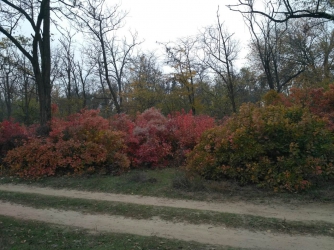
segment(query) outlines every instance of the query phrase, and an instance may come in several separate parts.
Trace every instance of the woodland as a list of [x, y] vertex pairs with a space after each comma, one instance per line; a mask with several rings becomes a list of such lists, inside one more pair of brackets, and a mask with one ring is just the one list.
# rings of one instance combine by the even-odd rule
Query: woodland
[[[278, 191], [298, 191], [305, 190], [334, 177], [334, 50], [334, 2], [330, 0], [280, 1], [266, 1], [260, 8], [256, 1], [236, 0], [234, 5], [226, 6], [243, 17], [249, 32], [247, 58], [242, 65], [238, 63], [241, 53], [241, 44], [216, 10], [216, 22], [190, 37], [183, 37], [171, 42], [160, 42], [163, 57], [151, 51], [142, 51], [139, 35], [134, 32], [125, 37], [117, 35], [128, 15], [119, 5], [110, 5], [104, 0], [40, 0], [0, 0], [0, 144], [1, 174], [13, 174], [25, 178], [38, 178], [55, 175], [78, 174], [120, 174], [133, 168], [183, 167], [188, 174], [214, 180], [229, 179], [237, 180], [241, 184], [253, 184]], [[22, 26], [29, 27], [31, 34], [22, 33]], [[78, 34], [86, 38], [83, 44], [76, 40]], [[51, 29], [56, 29], [58, 36], [52, 34]]]

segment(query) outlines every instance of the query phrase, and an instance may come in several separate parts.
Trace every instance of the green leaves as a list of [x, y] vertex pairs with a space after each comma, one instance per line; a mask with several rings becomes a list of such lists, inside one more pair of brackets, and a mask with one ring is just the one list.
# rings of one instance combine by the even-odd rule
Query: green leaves
[[308, 109], [298, 106], [268, 105], [261, 107], [251, 104], [244, 104], [240, 109], [239, 113], [230, 118], [224, 126], [216, 127], [208, 131], [202, 138], [200, 142], [191, 153], [188, 158], [187, 170], [192, 173], [196, 173], [210, 179], [228, 178], [238, 180], [241, 184], [254, 183], [262, 187], [269, 188], [276, 190], [300, 191], [311, 187], [313, 183], [324, 176], [330, 175], [332, 170], [327, 165], [332, 162], [334, 154], [333, 136], [325, 127], [324, 120], [310, 113]]

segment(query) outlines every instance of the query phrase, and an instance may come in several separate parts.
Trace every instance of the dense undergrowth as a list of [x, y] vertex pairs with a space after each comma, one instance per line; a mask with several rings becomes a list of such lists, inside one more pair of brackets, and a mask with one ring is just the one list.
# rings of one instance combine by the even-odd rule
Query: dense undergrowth
[[34, 127], [27, 128], [16, 123], [11, 120], [0, 123], [0, 149], [2, 165], [2, 173], [18, 175], [23, 178], [39, 178], [43, 176], [99, 173], [108, 174], [118, 174], [133, 168], [162, 168], [168, 166], [183, 166], [190, 177], [198, 175], [208, 179], [235, 179], [241, 184], [255, 183], [259, 186], [279, 191], [286, 190], [291, 192], [305, 190], [322, 181], [334, 178], [334, 139], [333, 135], [334, 125], [334, 84], [328, 89], [292, 89], [290, 94], [286, 95], [269, 92], [261, 103], [241, 105], [240, 111], [221, 123], [206, 115], [194, 116], [190, 113], [180, 112], [174, 113], [166, 117], [158, 110], [153, 108], [137, 114], [135, 118], [131, 118], [125, 114], [117, 115], [106, 119], [99, 115], [99, 110], [85, 110], [65, 118], [54, 116], [51, 122], [51, 131], [48, 137], [41, 137], [36, 134]]

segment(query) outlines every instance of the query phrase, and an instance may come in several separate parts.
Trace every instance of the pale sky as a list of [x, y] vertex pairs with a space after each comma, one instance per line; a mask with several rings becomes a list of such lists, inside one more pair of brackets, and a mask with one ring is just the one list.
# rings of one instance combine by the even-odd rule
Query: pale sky
[[[225, 5], [235, 3], [235, 0], [121, 0], [121, 8], [130, 12], [125, 20], [127, 25], [122, 30], [136, 30], [140, 39], [144, 39], [145, 43], [141, 45], [144, 50], [149, 50], [162, 48], [156, 44], [156, 41], [161, 42], [165, 42], [174, 41], [178, 38], [197, 35], [199, 30], [202, 28], [216, 23], [216, 13], [219, 5], [220, 20], [225, 22], [227, 28], [230, 32], [234, 32], [236, 37], [241, 41], [240, 45], [244, 47], [249, 37], [248, 30], [244, 24], [241, 14], [229, 10]], [[246, 42], [243, 45], [242, 41]]]
[[[239, 39], [241, 52], [239, 58], [241, 62], [245, 56], [247, 43], [249, 39], [249, 33], [243, 21], [241, 14], [229, 10], [225, 5], [236, 3], [236, 0], [107, 0], [106, 2], [110, 4], [120, 4], [120, 9], [129, 12], [125, 20], [126, 25], [116, 33], [120, 36], [124, 36], [129, 30], [138, 32], [138, 40], [145, 40], [140, 46], [141, 50], [146, 51], [156, 51], [158, 55], [164, 52], [163, 47], [155, 42], [167, 43], [175, 41], [179, 38], [198, 35], [200, 29], [215, 24], [217, 20], [216, 16], [219, 5], [220, 21], [224, 22], [229, 32], [235, 33], [235, 38]], [[78, 42], [83, 38], [77, 38]], [[21, 29], [25, 30], [24, 24]], [[30, 33], [30, 26], [28, 26], [28, 30]], [[57, 33], [54, 29], [52, 32]]]

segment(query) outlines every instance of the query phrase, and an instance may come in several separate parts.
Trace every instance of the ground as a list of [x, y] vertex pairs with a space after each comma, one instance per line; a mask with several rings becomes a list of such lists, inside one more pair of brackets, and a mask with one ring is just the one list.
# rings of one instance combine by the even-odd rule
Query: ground
[[[30, 206], [17, 204], [6, 201], [0, 201], [0, 214], [25, 220], [33, 220], [88, 229], [94, 232], [104, 231], [149, 236], [155, 235], [164, 238], [198, 242], [206, 244], [229, 246], [238, 248], [255, 249], [312, 249], [332, 250], [334, 245], [334, 237], [322, 235], [302, 234], [290, 234], [267, 231], [252, 230], [241, 228], [230, 228], [223, 225], [205, 224], [198, 224], [164, 220], [159, 215], [148, 219], [136, 219], [118, 215], [88, 213], [79, 211], [34, 208]], [[264, 218], [275, 218], [289, 221], [329, 223], [334, 224], [334, 203], [318, 203], [320, 202], [298, 204], [288, 203], [284, 204], [270, 203], [259, 204], [243, 201], [209, 202], [173, 199], [133, 195], [78, 191], [79, 190], [56, 189], [24, 185], [1, 184], [0, 191], [40, 195], [46, 195], [52, 197], [80, 198], [86, 200], [117, 202], [158, 207], [168, 207], [201, 211], [211, 211], [235, 214], [260, 216]]]

